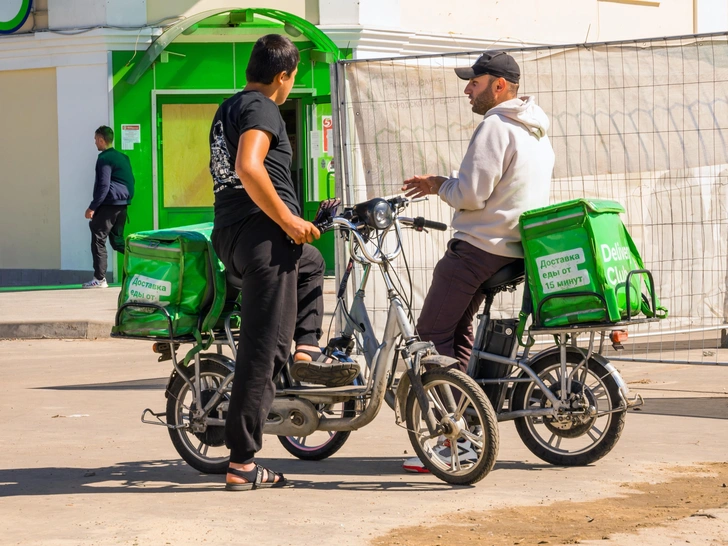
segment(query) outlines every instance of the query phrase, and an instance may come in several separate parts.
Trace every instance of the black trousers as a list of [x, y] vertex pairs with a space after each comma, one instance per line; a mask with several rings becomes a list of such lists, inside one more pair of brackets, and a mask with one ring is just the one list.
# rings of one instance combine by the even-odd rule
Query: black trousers
[[93, 261], [94, 277], [99, 280], [105, 279], [107, 268], [107, 257], [106, 242], [108, 238], [113, 249], [124, 254], [124, 228], [127, 218], [127, 205], [102, 205], [95, 212], [89, 223], [91, 234], [91, 250]]
[[230, 462], [246, 464], [253, 461], [255, 455], [262, 447], [263, 427], [275, 395], [274, 379], [284, 366], [290, 354], [293, 339], [299, 344], [318, 345], [323, 317], [323, 274], [326, 266], [320, 252], [311, 245], [295, 245], [287, 237], [284, 231], [264, 213], [257, 213], [232, 226], [214, 230], [212, 236], [213, 246], [224, 265], [242, 279], [242, 299], [240, 337], [225, 433], [227, 447], [231, 449]]

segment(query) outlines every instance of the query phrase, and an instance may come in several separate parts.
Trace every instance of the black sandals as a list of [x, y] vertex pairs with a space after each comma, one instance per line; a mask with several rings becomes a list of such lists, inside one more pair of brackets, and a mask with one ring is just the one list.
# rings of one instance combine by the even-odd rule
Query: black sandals
[[[260, 465], [256, 464], [254, 470], [246, 471], [229, 467], [227, 471], [229, 473], [247, 480], [247, 482], [241, 483], [226, 483], [226, 490], [231, 491], [244, 491], [265, 488], [278, 488], [287, 486], [287, 481], [283, 474], [277, 473]], [[275, 481], [277, 476], [279, 481]]]

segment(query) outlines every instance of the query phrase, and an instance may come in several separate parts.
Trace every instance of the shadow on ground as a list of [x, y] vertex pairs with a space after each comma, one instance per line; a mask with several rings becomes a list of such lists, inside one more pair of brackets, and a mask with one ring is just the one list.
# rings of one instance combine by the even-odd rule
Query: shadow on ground
[[632, 412], [637, 413], [656, 415], [688, 417], [718, 419], [728, 419], [728, 397], [699, 397], [685, 398], [682, 397], [678, 398], [657, 398], [645, 399], [645, 405], [632, 410]]
[[[158, 460], [154, 461], [124, 462], [111, 466], [95, 468], [53, 467], [9, 469], [0, 469], [0, 497], [62, 495], [102, 493], [171, 493], [212, 491], [222, 489], [224, 476], [201, 474], [180, 460]], [[294, 459], [266, 459], [263, 464], [286, 474], [294, 488], [323, 490], [386, 491], [408, 491], [415, 492], [446, 490], [463, 487], [449, 485], [432, 476], [418, 475], [416, 481], [401, 469], [402, 458], [356, 458], [342, 457], [330, 459], [324, 462], [313, 462]], [[562, 471], [567, 469], [544, 464], [530, 464], [514, 461], [499, 461], [493, 470], [521, 469]], [[317, 476], [316, 481], [298, 478], [307, 476]], [[337, 480], [325, 480], [327, 475], [336, 476]], [[342, 476], [351, 476], [351, 480], [341, 479]]]
[[159, 390], [163, 392], [166, 387], [169, 380], [168, 378], [150, 378], [152, 379], [130, 380], [114, 382], [51, 386], [35, 387], [35, 389], [44, 390], [77, 391], [106, 391], [129, 390]]
[[[728, 397], [724, 396], [716, 397], [684, 397], [662, 398], [645, 398], [645, 405], [632, 410], [633, 412], [654, 415], [674, 416], [717, 419], [728, 419]], [[82, 391], [151, 390], [155, 389], [164, 390], [169, 378], [153, 378], [149, 379], [101, 383], [36, 387], [40, 389], [74, 391]]]

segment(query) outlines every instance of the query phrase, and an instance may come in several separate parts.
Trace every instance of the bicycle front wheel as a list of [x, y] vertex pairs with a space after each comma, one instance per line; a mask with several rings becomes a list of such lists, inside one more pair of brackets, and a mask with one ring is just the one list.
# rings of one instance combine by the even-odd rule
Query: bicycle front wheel
[[436, 422], [442, 433], [433, 436], [427, 426], [424, 413], [413, 389], [409, 391], [406, 408], [406, 421], [410, 440], [417, 455], [430, 472], [443, 481], [456, 485], [469, 485], [480, 481], [492, 470], [497, 457], [499, 441], [497, 418], [491, 404], [478, 384], [463, 372], [451, 369], [437, 368], [424, 373], [422, 377], [423, 387]]

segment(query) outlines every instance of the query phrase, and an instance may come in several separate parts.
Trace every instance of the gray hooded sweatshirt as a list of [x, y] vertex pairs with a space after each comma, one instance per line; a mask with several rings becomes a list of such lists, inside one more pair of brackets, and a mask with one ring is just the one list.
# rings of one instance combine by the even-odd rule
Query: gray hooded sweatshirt
[[554, 165], [554, 153], [546, 133], [549, 127], [549, 119], [532, 97], [527, 96], [506, 101], [489, 110], [474, 132], [456, 177], [448, 179], [440, 186], [439, 197], [455, 209], [452, 226], [455, 230], [454, 236], [492, 254], [509, 257], [523, 257], [518, 221], [524, 211], [548, 205], [552, 173]]

